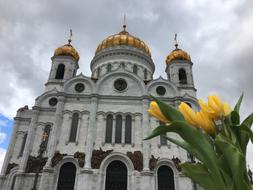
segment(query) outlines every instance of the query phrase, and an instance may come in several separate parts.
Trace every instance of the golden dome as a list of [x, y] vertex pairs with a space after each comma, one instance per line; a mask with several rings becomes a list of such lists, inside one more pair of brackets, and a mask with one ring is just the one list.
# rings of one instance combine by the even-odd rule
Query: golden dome
[[125, 24], [124, 26], [124, 30], [118, 33], [119, 34], [112, 35], [103, 40], [98, 46], [95, 53], [96, 54], [107, 48], [120, 45], [126, 45], [134, 47], [141, 50], [147, 54], [151, 57], [151, 54], [149, 48], [143, 41], [138, 38], [131, 35], [125, 30]]
[[55, 56], [62, 56], [60, 55], [66, 56], [70, 56], [76, 60], [77, 61], [78, 61], [80, 57], [79, 56], [78, 52], [75, 49], [70, 43], [69, 41], [69, 43], [59, 47], [56, 50], [55, 48], [54, 55]]
[[167, 64], [172, 61], [175, 60], [182, 60], [191, 61], [190, 55], [186, 52], [182, 50], [177, 47], [177, 43], [176, 45], [176, 49], [174, 50], [167, 56], [166, 61]]

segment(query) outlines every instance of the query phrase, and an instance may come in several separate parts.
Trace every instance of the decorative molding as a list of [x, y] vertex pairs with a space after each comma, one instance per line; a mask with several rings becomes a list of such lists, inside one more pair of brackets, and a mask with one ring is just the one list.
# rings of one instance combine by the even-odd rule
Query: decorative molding
[[58, 151], [56, 151], [51, 161], [51, 163], [52, 167], [56, 166], [60, 160], [61, 161], [64, 157], [65, 156], [67, 156], [67, 154], [62, 154]]
[[133, 153], [131, 152], [127, 152], [127, 155], [132, 162], [135, 170], [139, 171], [139, 172], [143, 170], [143, 155], [141, 151], [134, 151]]
[[112, 152], [114, 151], [112, 150], [103, 151], [101, 148], [98, 150], [94, 150], [92, 151], [91, 166], [94, 169], [99, 169], [102, 161], [103, 161], [106, 156], [107, 156]]
[[25, 172], [28, 173], [32, 173], [41, 172], [46, 163], [48, 159], [47, 157], [43, 158], [39, 157], [29, 156], [28, 159], [26, 168]]
[[74, 158], [77, 159], [80, 167], [83, 168], [85, 163], [85, 153], [83, 152], [77, 152], [74, 154]]
[[177, 157], [173, 157], [172, 160], [174, 164], [178, 171], [181, 171], [181, 165], [180, 167], [181, 160]]
[[11, 170], [17, 166], [20, 166], [18, 164], [14, 163], [8, 163], [7, 168], [5, 174], [8, 175], [11, 171]]
[[154, 170], [157, 164], [157, 162], [159, 159], [159, 157], [157, 158], [154, 157], [154, 155], [151, 155], [151, 157], [149, 161], [149, 168], [150, 170]]

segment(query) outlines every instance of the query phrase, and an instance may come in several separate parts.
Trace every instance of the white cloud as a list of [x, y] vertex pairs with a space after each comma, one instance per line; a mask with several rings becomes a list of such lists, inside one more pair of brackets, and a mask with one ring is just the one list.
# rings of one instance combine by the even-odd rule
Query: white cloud
[[0, 171], [1, 171], [4, 160], [5, 154], [6, 154], [6, 150], [2, 148], [0, 148]]
[[0, 144], [4, 142], [6, 139], [7, 135], [5, 133], [1, 132], [0, 133]]
[[8, 121], [5, 119], [1, 119], [0, 122], [0, 128], [3, 127], [5, 127], [7, 125]]

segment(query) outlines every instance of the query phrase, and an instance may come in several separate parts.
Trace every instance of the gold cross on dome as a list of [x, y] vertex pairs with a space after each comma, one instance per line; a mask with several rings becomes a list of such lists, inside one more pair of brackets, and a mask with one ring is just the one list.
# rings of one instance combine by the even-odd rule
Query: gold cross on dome
[[178, 48], [178, 44], [177, 37], [177, 33], [175, 33], [174, 42], [175, 40], [175, 46], [177, 50]]
[[72, 40], [72, 29], [70, 29], [70, 32], [68, 42], [70, 44]]

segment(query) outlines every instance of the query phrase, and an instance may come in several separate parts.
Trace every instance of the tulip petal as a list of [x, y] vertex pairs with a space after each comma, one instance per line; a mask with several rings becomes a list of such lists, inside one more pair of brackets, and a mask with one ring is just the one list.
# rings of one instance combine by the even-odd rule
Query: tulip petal
[[195, 126], [196, 124], [196, 114], [194, 110], [192, 110], [192, 108], [190, 106], [183, 102], [181, 102], [180, 106], [179, 104], [179, 109], [180, 111], [183, 115], [186, 121], [190, 123], [190, 124]]
[[225, 117], [226, 116], [230, 114], [232, 110], [231, 109], [230, 105], [226, 102], [224, 102], [223, 107]]

